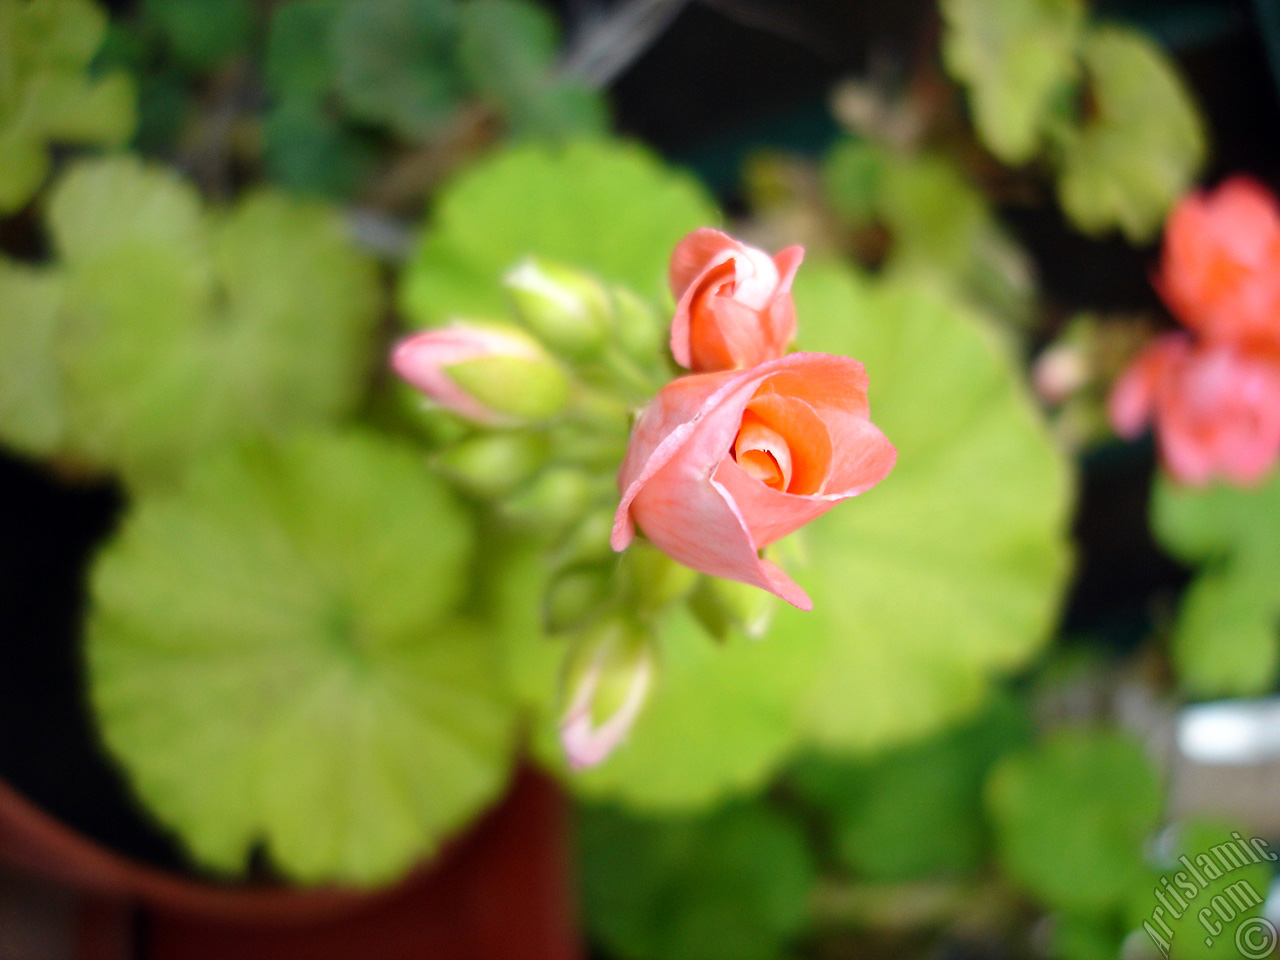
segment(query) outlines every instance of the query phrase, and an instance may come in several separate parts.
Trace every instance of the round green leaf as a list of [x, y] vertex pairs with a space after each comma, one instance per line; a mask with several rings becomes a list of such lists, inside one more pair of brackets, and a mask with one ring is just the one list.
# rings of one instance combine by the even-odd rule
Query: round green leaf
[[808, 726], [821, 745], [832, 750], [867, 751], [925, 735], [978, 709], [993, 676], [1028, 662], [1051, 632], [1071, 563], [1067, 537], [1072, 483], [1066, 459], [1054, 445], [1007, 351], [979, 318], [955, 304], [902, 284], [864, 290], [845, 267], [810, 261], [799, 273], [795, 290], [801, 347], [854, 357], [867, 365], [872, 419], [898, 448], [898, 463], [888, 478], [866, 494], [829, 512], [782, 546], [792, 551], [779, 559], [815, 601], [812, 613], [782, 607], [766, 642], [791, 649], [819, 640], [823, 666], [804, 705]]
[[1007, 872], [1047, 904], [1071, 912], [1097, 913], [1121, 907], [1145, 874], [1144, 846], [1160, 815], [1161, 791], [1154, 770], [1139, 744], [1111, 731], [1066, 730], [1056, 734], [1037, 747], [1005, 758], [992, 773], [986, 788], [987, 805], [993, 819], [1001, 861]]
[[1032, 159], [1039, 146], [1044, 125], [1055, 95], [1077, 80], [1077, 50], [1085, 17], [1083, 0], [943, 0], [941, 7], [947, 28], [943, 43], [943, 57], [950, 74], [967, 85], [975, 124], [982, 141], [1004, 162], [1020, 165]]
[[1139, 32], [1115, 25], [1090, 30], [1081, 52], [1091, 95], [1091, 113], [1077, 126], [1060, 131], [1058, 193], [1064, 210], [1081, 231], [1096, 234], [1118, 227], [1132, 242], [1146, 242], [1156, 234], [1172, 204], [1191, 187], [1205, 160], [1207, 147], [1203, 124], [1190, 93], [1174, 65], [1156, 44]]
[[800, 827], [762, 804], [731, 806], [703, 819], [634, 820], [607, 809], [586, 809], [579, 832], [587, 924], [592, 933], [621, 960], [771, 960], [781, 955], [787, 939], [799, 932], [805, 920], [815, 874]]
[[10, 213], [23, 207], [41, 185], [48, 167], [49, 142], [110, 145], [123, 144], [131, 135], [136, 122], [133, 83], [123, 72], [110, 72], [98, 77], [88, 76], [89, 64], [106, 36], [107, 15], [91, 0], [0, 0], [0, 68], [5, 76], [0, 88], [0, 191], [0, 213]]
[[1002, 701], [976, 723], [860, 763], [821, 757], [805, 758], [793, 772], [792, 784], [799, 794], [824, 813], [837, 857], [861, 879], [892, 884], [940, 875], [972, 873], [983, 864], [988, 838], [982, 808], [982, 789], [989, 767], [1005, 752], [1027, 739], [1025, 717], [1010, 703]]
[[78, 164], [67, 173], [51, 197], [48, 217], [68, 292], [58, 350], [68, 399], [68, 439], [72, 452], [98, 465], [122, 470], [135, 480], [169, 476], [188, 458], [227, 439], [282, 432], [296, 425], [339, 418], [352, 409], [364, 381], [380, 298], [374, 265], [351, 248], [338, 218], [330, 209], [263, 192], [249, 194], [225, 214], [206, 215], [193, 188], [173, 174], [121, 157]]
[[419, 454], [372, 435], [303, 434], [283, 446], [223, 454], [191, 471], [177, 490], [137, 501], [94, 566], [87, 649], [92, 700], [104, 738], [154, 816], [180, 836], [198, 862], [217, 871], [242, 871], [259, 844], [282, 871], [299, 882], [380, 883], [391, 879], [464, 825], [498, 794], [508, 775], [514, 738], [510, 712], [497, 688], [494, 649], [486, 631], [458, 619], [454, 611], [466, 585], [473, 535], [465, 514], [444, 486], [426, 472]]
[[1173, 636], [1173, 653], [1181, 684], [1191, 693], [1204, 696], [1260, 694], [1270, 689], [1280, 672], [1280, 528], [1280, 475], [1273, 476], [1260, 490], [1240, 490], [1220, 484], [1205, 491], [1179, 487], [1162, 475], [1153, 495], [1153, 522], [1158, 539], [1174, 554], [1188, 563], [1204, 567], [1184, 598]]
[[345, 4], [331, 33], [332, 53], [336, 66], [338, 91], [352, 115], [367, 122], [387, 125], [404, 137], [413, 140], [425, 138], [450, 119], [464, 91], [455, 51], [458, 38], [458, 5], [452, 0], [364, 0]]
[[57, 277], [50, 272], [21, 265], [0, 259], [0, 439], [20, 452], [39, 457], [53, 456], [61, 445], [63, 429], [62, 394], [58, 372], [54, 360], [54, 343], [61, 290]]
[[484, 317], [504, 314], [507, 302], [499, 279], [520, 260], [530, 255], [592, 271], [607, 281], [622, 284], [649, 298], [664, 294], [667, 264], [675, 244], [690, 230], [718, 223], [720, 216], [705, 193], [691, 178], [665, 167], [639, 145], [604, 140], [576, 142], [560, 148], [527, 145], [509, 149], [477, 164], [442, 192], [417, 253], [402, 278], [400, 297], [404, 312], [418, 325], [433, 325], [454, 316]]

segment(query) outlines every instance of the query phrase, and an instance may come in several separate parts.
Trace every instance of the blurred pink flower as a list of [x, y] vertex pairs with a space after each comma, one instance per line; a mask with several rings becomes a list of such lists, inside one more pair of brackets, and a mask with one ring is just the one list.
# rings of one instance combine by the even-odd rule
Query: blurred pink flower
[[616, 513], [611, 543], [616, 551], [627, 547], [637, 526], [664, 553], [695, 570], [767, 589], [801, 609], [812, 609], [810, 598], [778, 566], [758, 556], [760, 550], [829, 510], [840, 501], [870, 489], [888, 474], [896, 459], [896, 449], [869, 420], [866, 370], [849, 357], [797, 352], [746, 370], [689, 375], [669, 383], [643, 412], [634, 429], [618, 481], [623, 497]]
[[1280, 346], [1280, 205], [1268, 189], [1246, 176], [1230, 178], [1212, 192], [1192, 194], [1180, 202], [1167, 222], [1161, 265], [1157, 285], [1170, 307], [1184, 325], [1210, 341]]
[[1223, 344], [1197, 342], [1184, 332], [1164, 335], [1149, 345], [1118, 382], [1110, 398], [1110, 416], [1117, 433], [1127, 438], [1137, 437], [1153, 420], [1163, 461], [1173, 478], [1185, 484], [1200, 486], [1219, 476], [1241, 485], [1257, 484], [1280, 458], [1280, 354]]
[[671, 330], [671, 349], [677, 363], [698, 373], [749, 367], [783, 356], [795, 334], [795, 311], [790, 289], [804, 252], [801, 246], [788, 247], [772, 257], [717, 230], [705, 228], [693, 231], [677, 245], [670, 263], [670, 285], [678, 302]]

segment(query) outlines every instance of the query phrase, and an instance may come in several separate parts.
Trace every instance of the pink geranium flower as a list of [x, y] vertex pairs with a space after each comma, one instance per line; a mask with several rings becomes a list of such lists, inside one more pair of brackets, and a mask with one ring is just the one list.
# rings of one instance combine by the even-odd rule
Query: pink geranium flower
[[1280, 346], [1280, 205], [1266, 188], [1250, 178], [1238, 176], [1226, 181], [1216, 191], [1193, 194], [1179, 203], [1167, 222], [1158, 286], [1173, 312], [1185, 326], [1208, 340], [1239, 344]]
[[670, 266], [670, 285], [678, 302], [671, 329], [671, 352], [679, 364], [696, 372], [746, 368], [784, 355], [795, 335], [795, 310], [790, 291], [794, 276], [803, 258], [803, 248], [794, 245], [772, 257], [715, 229], [703, 228], [688, 235], [675, 247]]
[[896, 460], [896, 450], [869, 418], [866, 372], [861, 364], [847, 357], [798, 352], [745, 370], [690, 375], [669, 383], [645, 410], [636, 425], [618, 478], [623, 497], [616, 513], [611, 543], [616, 551], [627, 547], [637, 525], [656, 546], [678, 562], [705, 573], [758, 586], [807, 611], [812, 605], [806, 593], [776, 565], [760, 557], [758, 551], [831, 509], [836, 503], [870, 489], [888, 474]]
[[1171, 475], [1183, 484], [1201, 486], [1220, 476], [1242, 487], [1257, 484], [1280, 458], [1280, 360], [1276, 355], [1225, 344], [1204, 343], [1184, 333], [1171, 333], [1150, 344], [1118, 382], [1110, 399], [1110, 417], [1118, 433], [1129, 439], [1138, 435], [1153, 421], [1163, 461]]

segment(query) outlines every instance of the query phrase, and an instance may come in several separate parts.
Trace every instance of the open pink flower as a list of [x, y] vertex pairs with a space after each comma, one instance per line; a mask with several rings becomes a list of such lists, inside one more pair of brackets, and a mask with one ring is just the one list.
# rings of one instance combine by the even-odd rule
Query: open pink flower
[[1154, 420], [1163, 461], [1172, 476], [1184, 484], [1202, 486], [1219, 475], [1241, 485], [1256, 485], [1280, 458], [1280, 356], [1266, 351], [1252, 351], [1226, 344], [1198, 343], [1182, 332], [1162, 336], [1147, 347], [1118, 382], [1110, 398], [1110, 416], [1117, 433], [1128, 438], [1136, 437]]
[[816, 353], [795, 353], [746, 370], [689, 375], [669, 383], [640, 416], [618, 477], [622, 498], [615, 517], [611, 543], [616, 551], [627, 547], [637, 525], [656, 546], [677, 561], [704, 573], [759, 586], [803, 609], [812, 609], [808, 596], [778, 566], [758, 556], [761, 549], [826, 512], [838, 502], [868, 490], [890, 473], [897, 450], [869, 420], [864, 366], [850, 358]]
[[783, 356], [794, 336], [796, 321], [790, 286], [803, 257], [803, 247], [792, 246], [772, 257], [715, 229], [706, 228], [693, 231], [676, 246], [670, 265], [670, 284], [678, 302], [671, 330], [671, 351], [679, 364], [698, 373], [748, 367]]
[[1280, 344], [1280, 205], [1266, 188], [1248, 177], [1236, 176], [1209, 193], [1196, 193], [1181, 201], [1167, 222], [1158, 286], [1173, 311], [1185, 325], [1207, 339], [1222, 342]]

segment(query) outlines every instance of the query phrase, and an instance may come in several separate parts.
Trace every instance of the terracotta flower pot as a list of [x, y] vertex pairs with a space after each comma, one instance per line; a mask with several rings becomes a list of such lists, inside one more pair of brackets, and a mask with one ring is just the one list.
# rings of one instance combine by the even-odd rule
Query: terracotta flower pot
[[60, 884], [79, 899], [78, 960], [291, 960], [424, 960], [571, 960], [579, 956], [571, 904], [564, 801], [552, 782], [528, 770], [518, 776], [506, 800], [438, 857], [391, 890], [372, 894], [277, 887], [221, 886], [161, 870], [120, 856], [47, 814], [0, 780], [0, 863]]

